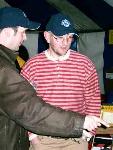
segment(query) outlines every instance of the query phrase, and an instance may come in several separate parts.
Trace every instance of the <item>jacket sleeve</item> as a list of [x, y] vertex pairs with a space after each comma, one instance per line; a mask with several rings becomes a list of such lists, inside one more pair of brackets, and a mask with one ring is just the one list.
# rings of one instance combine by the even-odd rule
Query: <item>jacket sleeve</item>
[[69, 137], [81, 137], [82, 135], [83, 130], [82, 130], [84, 122], [85, 116], [81, 115], [80, 114], [68, 111], [65, 111], [59, 108], [54, 107], [44, 102], [41, 98], [36, 95], [35, 91], [31, 85], [29, 84], [27, 80], [26, 80], [13, 69], [9, 68], [2, 68], [0, 71], [0, 105], [2, 112], [4, 116], [10, 118], [20, 125], [24, 127], [26, 129], [39, 135], [48, 135], [52, 136]]

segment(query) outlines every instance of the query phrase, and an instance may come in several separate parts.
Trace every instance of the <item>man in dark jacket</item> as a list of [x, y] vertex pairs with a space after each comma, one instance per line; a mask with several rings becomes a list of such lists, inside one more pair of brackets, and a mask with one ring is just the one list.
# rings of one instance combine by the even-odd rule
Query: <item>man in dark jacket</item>
[[81, 137], [84, 132], [86, 137], [89, 136], [86, 130], [91, 131], [101, 125], [101, 123], [107, 126], [109, 125], [102, 120], [96, 117], [92, 116], [83, 116], [77, 113], [75, 113], [56, 108], [45, 103], [41, 98], [36, 96], [35, 90], [33, 88], [23, 77], [19, 75], [18, 71], [16, 68], [16, 58], [15, 51], [17, 51], [25, 39], [26, 41], [26, 35], [25, 31], [28, 29], [37, 29], [40, 24], [29, 21], [25, 14], [19, 9], [10, 7], [0, 8], [0, 150], [28, 150], [29, 148], [28, 136], [26, 130], [28, 130], [37, 134], [54, 136], [69, 137]]

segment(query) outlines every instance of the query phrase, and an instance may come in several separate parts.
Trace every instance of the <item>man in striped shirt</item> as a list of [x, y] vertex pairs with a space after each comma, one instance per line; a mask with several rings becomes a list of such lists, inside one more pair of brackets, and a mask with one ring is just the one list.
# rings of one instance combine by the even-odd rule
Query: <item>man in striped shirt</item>
[[[52, 16], [48, 23], [46, 27], [46, 31], [44, 32], [44, 36], [46, 40], [49, 45], [48, 49], [30, 59], [23, 68], [21, 72], [24, 78], [26, 78], [33, 86], [36, 89], [37, 95], [42, 97], [44, 101], [52, 105], [54, 105], [63, 109], [74, 111], [83, 114], [98, 116], [100, 115], [100, 109], [101, 105], [100, 96], [100, 92], [97, 73], [94, 64], [85, 56], [77, 52], [70, 49], [74, 33], [77, 37], [77, 35], [71, 20], [66, 16], [62, 14], [57, 14]], [[88, 150], [88, 143], [82, 139], [60, 139], [44, 136], [37, 136], [38, 142], [36, 150], [76, 150], [74, 149], [83, 150]]]

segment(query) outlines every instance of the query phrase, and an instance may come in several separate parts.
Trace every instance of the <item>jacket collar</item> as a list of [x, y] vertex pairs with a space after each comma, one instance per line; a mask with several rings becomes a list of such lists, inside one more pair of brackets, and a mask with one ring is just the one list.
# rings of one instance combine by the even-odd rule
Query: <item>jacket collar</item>
[[16, 53], [15, 55], [14, 52], [10, 49], [9, 49], [6, 47], [0, 44], [0, 56], [4, 57], [6, 59], [12, 63], [13, 64], [14, 64], [17, 57]]

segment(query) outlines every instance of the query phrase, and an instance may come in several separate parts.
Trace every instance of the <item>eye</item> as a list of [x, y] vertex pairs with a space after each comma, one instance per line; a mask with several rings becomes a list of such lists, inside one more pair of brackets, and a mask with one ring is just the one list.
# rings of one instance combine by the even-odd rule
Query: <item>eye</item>
[[68, 39], [69, 37], [69, 39], [73, 39], [73, 35], [69, 35]]
[[58, 42], [63, 41], [64, 38], [60, 36], [57, 36], [56, 39]]
[[54, 39], [58, 42], [62, 40], [63, 38], [59, 36], [54, 36], [53, 34]]
[[57, 39], [59, 38], [54, 36], [53, 35], [54, 39], [58, 40]]

